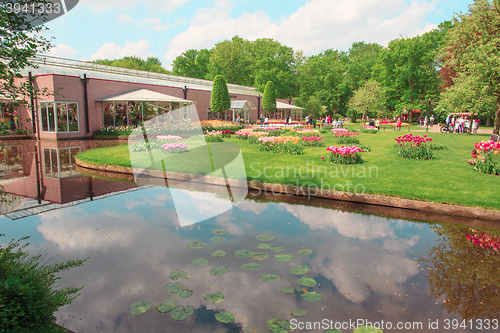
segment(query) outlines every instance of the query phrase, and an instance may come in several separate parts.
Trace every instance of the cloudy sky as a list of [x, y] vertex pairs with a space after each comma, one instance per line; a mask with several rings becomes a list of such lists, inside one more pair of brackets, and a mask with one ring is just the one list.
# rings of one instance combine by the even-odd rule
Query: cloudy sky
[[144, 0], [80, 0], [79, 4], [65, 15], [47, 24], [50, 30], [46, 36], [54, 37], [52, 55], [83, 60], [112, 59], [135, 55], [144, 58], [151, 56], [158, 57], [166, 68], [170, 70], [172, 60], [186, 50], [191, 49], [211, 48], [214, 44], [237, 35], [250, 40], [266, 37], [275, 39], [297, 50], [302, 50], [307, 55], [313, 55], [330, 48], [346, 51], [354, 41], [376, 42], [385, 45], [391, 40], [402, 35], [414, 36], [433, 29], [440, 23], [453, 18], [454, 13], [465, 12], [472, 0], [297, 0]]

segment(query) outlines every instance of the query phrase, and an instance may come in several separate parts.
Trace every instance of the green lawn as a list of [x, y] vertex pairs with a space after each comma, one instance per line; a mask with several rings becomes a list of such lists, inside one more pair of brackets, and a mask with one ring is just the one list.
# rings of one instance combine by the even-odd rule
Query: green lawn
[[[353, 166], [330, 164], [320, 159], [327, 154], [326, 147], [306, 147], [303, 155], [294, 156], [274, 154], [257, 150], [257, 144], [249, 144], [246, 140], [224, 139], [224, 141], [237, 144], [242, 150], [248, 180], [257, 180], [272, 183], [290, 184], [302, 186], [317, 186], [324, 189], [330, 189], [388, 195], [411, 199], [417, 199], [441, 203], [449, 203], [500, 210], [499, 189], [500, 177], [478, 173], [466, 162], [476, 141], [488, 140], [490, 134], [478, 134], [474, 135], [430, 133], [429, 137], [433, 138], [433, 143], [444, 144], [449, 149], [434, 151], [434, 160], [404, 160], [395, 155], [394, 137], [410, 133], [404, 130], [401, 132], [385, 131], [374, 134], [359, 134], [361, 144], [370, 145], [373, 151], [362, 154], [364, 163]], [[189, 143], [190, 152], [176, 155], [165, 159], [166, 169], [170, 171], [204, 174], [211, 172], [211, 163], [194, 163], [209, 155], [207, 150]], [[99, 149], [85, 152], [78, 155], [78, 159], [99, 164], [111, 164], [131, 167], [128, 149], [125, 145]], [[153, 152], [154, 164], [152, 168], [162, 170], [161, 159], [164, 154], [160, 152]], [[324, 134], [326, 146], [336, 145], [336, 140], [329, 134]], [[142, 152], [140, 161], [144, 160], [143, 167], [147, 167], [151, 156], [148, 152]], [[416, 132], [418, 136], [426, 133]]]

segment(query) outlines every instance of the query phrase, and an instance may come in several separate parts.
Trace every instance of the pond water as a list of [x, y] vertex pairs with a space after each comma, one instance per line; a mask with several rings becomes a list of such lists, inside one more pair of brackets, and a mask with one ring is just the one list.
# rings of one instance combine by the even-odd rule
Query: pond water
[[[269, 332], [268, 321], [274, 318], [290, 320], [298, 332], [323, 332], [330, 328], [351, 333], [354, 324], [384, 325], [384, 332], [478, 332], [483, 328], [498, 329], [499, 310], [499, 256], [494, 250], [481, 248], [465, 238], [470, 225], [497, 228], [494, 222], [426, 215], [432, 222], [412, 221], [410, 217], [423, 218], [414, 212], [320, 200], [307, 201], [296, 197], [265, 196], [252, 194], [228, 211], [196, 224], [180, 224], [169, 188], [94, 178], [75, 170], [73, 153], [113, 143], [85, 142], [39, 143], [26, 142], [4, 143], [8, 152], [3, 157], [4, 187], [13, 193], [12, 202], [3, 204], [0, 220], [0, 245], [5, 246], [9, 240], [30, 236], [29, 253], [46, 255], [53, 262], [91, 257], [83, 266], [65, 272], [60, 286], [85, 286], [79, 297], [56, 314], [59, 323], [76, 332]], [[177, 189], [193, 202], [203, 202], [201, 211], [209, 211], [225, 203], [219, 194]], [[193, 314], [182, 320], [173, 320], [172, 312], [160, 313], [155, 306], [169, 302], [193, 308]], [[129, 308], [136, 302], [151, 302], [151, 307], [142, 315], [132, 315]], [[234, 314], [234, 323], [220, 323], [214, 316], [223, 310]], [[168, 292], [165, 287], [180, 281], [184, 292]], [[216, 303], [206, 300], [207, 296], [219, 292], [225, 297]], [[347, 211], [358, 209], [397, 217], [385, 217]], [[296, 308], [308, 311], [301, 317], [291, 316]], [[251, 272], [240, 267], [244, 264], [259, 264], [243, 266], [259, 269]], [[278, 261], [279, 255], [290, 255], [288, 261]], [[462, 224], [437, 223], [440, 221], [456, 221]], [[206, 243], [198, 247], [194, 242]]]

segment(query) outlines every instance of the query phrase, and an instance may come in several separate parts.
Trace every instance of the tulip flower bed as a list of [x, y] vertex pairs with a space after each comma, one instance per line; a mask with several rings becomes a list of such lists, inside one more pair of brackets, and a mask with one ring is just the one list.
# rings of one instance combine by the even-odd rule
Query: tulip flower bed
[[311, 136], [312, 137], [302, 137], [301, 141], [302, 145], [307, 146], [319, 147], [323, 147], [324, 145], [324, 141], [323, 143], [324, 138]]
[[470, 164], [474, 165], [475, 170], [486, 174], [500, 175], [500, 142], [483, 141], [480, 143], [475, 143], [475, 147], [471, 154], [473, 160], [469, 160]]
[[166, 143], [168, 144], [164, 144], [160, 147], [162, 148], [164, 153], [173, 154], [186, 152], [188, 151], [188, 147], [186, 144], [182, 143]]
[[479, 233], [478, 230], [474, 230], [473, 228], [469, 229], [469, 233], [466, 234], [466, 239], [468, 240], [475, 245], [478, 245], [479, 247], [483, 247], [486, 249], [490, 249], [490, 248], [498, 252], [500, 248], [500, 240], [498, 236], [492, 236], [487, 232], [483, 232]]
[[231, 136], [231, 131], [229, 130], [224, 130], [219, 132], [223, 133], [221, 134], [223, 138], [230, 138]]
[[270, 137], [262, 137], [258, 138], [259, 143], [258, 150], [263, 151], [270, 151], [278, 154], [295, 155], [299, 155], [303, 154], [303, 147], [300, 143], [301, 138], [292, 136], [272, 136]]
[[215, 131], [228, 131], [231, 133], [233, 133], [242, 129], [245, 127], [244, 125], [229, 121], [211, 120], [204, 120], [199, 122], [202, 128], [205, 133]]
[[427, 143], [433, 139], [427, 138], [427, 134], [422, 137], [417, 135], [409, 134], [404, 136], [400, 136], [394, 139], [398, 142], [393, 146], [395, 146], [397, 155], [402, 158], [413, 159], [432, 159], [433, 155], [433, 151]]
[[132, 152], [149, 151], [152, 149], [160, 148], [161, 144], [159, 140], [151, 139], [153, 140], [149, 140], [146, 142], [143, 141], [135, 143], [131, 145], [129, 145], [129, 151]]
[[168, 136], [159, 135], [156, 137], [158, 140], [167, 141], [174, 141], [181, 140], [182, 138], [181, 136], [167, 135]]
[[378, 128], [374, 126], [362, 126], [361, 131], [363, 133], [374, 134], [378, 133]]
[[356, 137], [360, 134], [356, 132], [349, 132], [347, 130], [343, 131], [334, 131], [334, 136], [336, 139], [338, 144], [358, 144], [359, 142], [358, 138]]
[[360, 152], [361, 153], [365, 151], [356, 146], [344, 146], [340, 147], [336, 146], [331, 146], [326, 149], [332, 153], [328, 158], [327, 161], [332, 163], [343, 164], [355, 164], [362, 163]]
[[221, 131], [213, 131], [205, 133], [205, 141], [208, 142], [223, 142], [223, 138], [222, 133]]
[[267, 132], [252, 132], [248, 134], [248, 142], [253, 144], [258, 143], [259, 143], [259, 138], [264, 136], [268, 136], [269, 133]]

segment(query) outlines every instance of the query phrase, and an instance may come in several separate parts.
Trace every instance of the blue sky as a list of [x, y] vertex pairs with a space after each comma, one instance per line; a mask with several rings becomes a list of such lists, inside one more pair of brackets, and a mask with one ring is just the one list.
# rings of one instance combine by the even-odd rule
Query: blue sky
[[318, 0], [305, 1], [295, 0], [280, 1], [260, 0], [117, 0], [80, 0], [79, 4], [65, 15], [47, 24], [49, 30], [45, 37], [54, 37], [51, 55], [83, 60], [112, 59], [135, 55], [144, 58], [151, 56], [158, 57], [167, 69], [171, 69], [171, 61], [188, 49], [210, 48], [217, 43], [237, 35], [250, 40], [266, 37], [275, 39], [295, 50], [301, 50], [309, 56], [330, 48], [347, 51], [354, 41], [376, 42], [384, 45], [401, 35], [414, 36], [433, 29], [441, 22], [452, 19], [456, 12], [466, 12], [471, 0]]

